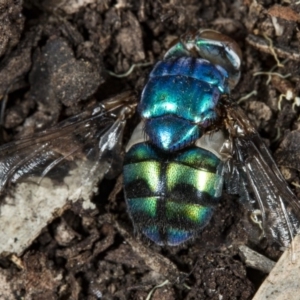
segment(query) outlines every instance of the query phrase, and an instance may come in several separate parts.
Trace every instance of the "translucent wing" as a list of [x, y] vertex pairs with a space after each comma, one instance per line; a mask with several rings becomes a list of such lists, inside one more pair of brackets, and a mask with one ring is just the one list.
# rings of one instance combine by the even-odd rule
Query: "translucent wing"
[[265, 145], [241, 108], [237, 107], [229, 107], [227, 110], [226, 126], [229, 133], [232, 144], [232, 158], [227, 162], [225, 172], [225, 180], [227, 183], [227, 188], [230, 193], [240, 193], [243, 204], [253, 213], [257, 208], [261, 211], [262, 224], [265, 235], [275, 241], [286, 247], [291, 243], [293, 237], [299, 232], [300, 224], [300, 206], [299, 201], [290, 189]]
[[[24, 249], [24, 244], [28, 244], [38, 233], [39, 224], [44, 227], [56, 211], [66, 206], [69, 201], [74, 201], [81, 199], [88, 201], [95, 188], [104, 176], [112, 176], [119, 172], [122, 165], [122, 137], [126, 119], [132, 115], [136, 106], [134, 94], [124, 93], [105, 101], [99, 106], [88, 110], [65, 121], [47, 130], [30, 137], [23, 138], [0, 147], [0, 197], [1, 201], [0, 214], [0, 231], [5, 232], [0, 238], [0, 253], [4, 251], [21, 253]], [[29, 241], [23, 241], [30, 235]], [[18, 246], [14, 241], [18, 239]]]

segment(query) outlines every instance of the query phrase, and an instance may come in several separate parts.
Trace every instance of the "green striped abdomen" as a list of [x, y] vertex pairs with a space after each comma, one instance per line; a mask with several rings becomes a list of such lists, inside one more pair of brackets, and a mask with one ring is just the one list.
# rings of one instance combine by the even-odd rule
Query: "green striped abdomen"
[[221, 176], [217, 174], [217, 168], [221, 162], [213, 153], [195, 146], [174, 154], [164, 153], [151, 145], [146, 143], [141, 143], [133, 146], [126, 155], [124, 167], [124, 186], [128, 210], [136, 229], [158, 244], [178, 245], [195, 236], [209, 221], [221, 195], [223, 182]]

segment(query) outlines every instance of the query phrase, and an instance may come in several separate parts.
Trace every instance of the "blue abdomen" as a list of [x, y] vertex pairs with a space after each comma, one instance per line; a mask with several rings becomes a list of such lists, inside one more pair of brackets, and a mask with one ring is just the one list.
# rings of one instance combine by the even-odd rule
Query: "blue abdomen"
[[228, 92], [228, 87], [226, 73], [222, 68], [218, 67], [204, 59], [189, 57], [181, 57], [179, 58], [173, 58], [158, 62], [151, 73], [150, 78], [143, 91], [139, 108], [139, 112], [142, 118], [146, 119], [145, 126], [145, 130], [151, 142], [162, 150], [169, 152], [177, 151], [191, 144], [201, 136], [200, 127], [207, 127], [216, 117], [216, 113], [215, 109], [221, 94]]
[[217, 174], [217, 169], [220, 163], [220, 161], [213, 153], [195, 146], [189, 148], [172, 154], [162, 153], [160, 150], [148, 143], [141, 143], [133, 146], [126, 155], [124, 167], [124, 185], [128, 210], [131, 217], [134, 221], [134, 225], [137, 231], [141, 232], [154, 242], [158, 244], [178, 245], [195, 236], [209, 221], [221, 195], [223, 181], [221, 176]]

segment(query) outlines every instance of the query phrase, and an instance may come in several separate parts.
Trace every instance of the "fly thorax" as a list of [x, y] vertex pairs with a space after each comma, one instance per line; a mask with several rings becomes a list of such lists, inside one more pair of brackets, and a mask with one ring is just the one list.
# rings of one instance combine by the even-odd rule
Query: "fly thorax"
[[179, 57], [181, 58], [170, 59], [158, 62], [151, 73], [150, 78], [143, 91], [140, 104], [138, 109], [141, 116], [145, 121], [145, 131], [152, 143], [162, 150], [171, 152], [179, 150], [196, 141], [200, 136], [201, 132], [199, 128], [208, 126], [217, 117], [215, 109], [222, 94], [228, 93], [229, 89], [227, 82], [226, 72], [218, 66], [216, 66], [204, 59], [189, 57]]

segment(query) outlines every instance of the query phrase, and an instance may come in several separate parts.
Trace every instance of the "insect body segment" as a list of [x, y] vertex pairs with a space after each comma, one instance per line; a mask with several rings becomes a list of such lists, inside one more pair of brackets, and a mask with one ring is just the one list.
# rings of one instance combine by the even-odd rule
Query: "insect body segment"
[[213, 121], [216, 117], [215, 108], [222, 92], [226, 87], [226, 79], [212, 64], [205, 60], [188, 57], [181, 57], [183, 58], [169, 60], [160, 62], [156, 65], [144, 90], [142, 96], [139, 106], [139, 110], [141, 117], [146, 119], [145, 130], [152, 142], [158, 147], [166, 151], [175, 151], [187, 146], [196, 140], [201, 134], [200, 126], [205, 127]]
[[177, 245], [192, 237], [207, 224], [210, 219], [221, 194], [222, 178], [216, 171], [221, 161], [213, 153], [195, 146], [185, 150], [172, 153], [165, 153], [148, 143], [140, 143], [133, 146], [127, 154], [124, 167], [124, 181], [128, 208], [137, 229], [142, 232], [149, 238], [158, 244], [162, 244]]
[[234, 40], [214, 30], [205, 29], [204, 30], [200, 30], [191, 33], [187, 33], [181, 37], [180, 41], [168, 50], [164, 57], [166, 59], [177, 57], [187, 56], [200, 57], [209, 61], [228, 78], [229, 86], [232, 90], [238, 82], [240, 77], [240, 69], [242, 56], [240, 48]]

